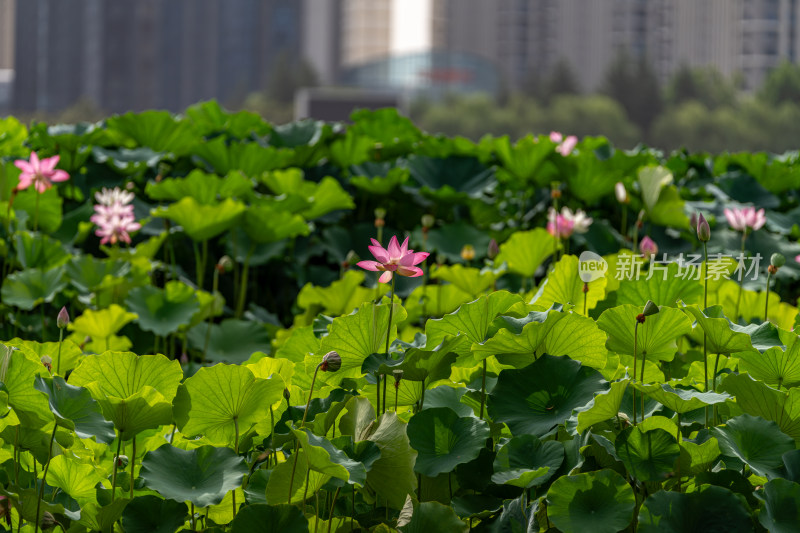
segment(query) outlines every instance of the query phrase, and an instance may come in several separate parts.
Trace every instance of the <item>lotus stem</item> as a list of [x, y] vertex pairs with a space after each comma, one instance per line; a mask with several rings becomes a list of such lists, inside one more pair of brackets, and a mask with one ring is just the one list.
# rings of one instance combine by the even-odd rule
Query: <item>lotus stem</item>
[[331, 532], [332, 519], [334, 515], [334, 512], [336, 501], [338, 497], [340, 490], [341, 487], [337, 487], [337, 488], [334, 494], [332, 505], [331, 505], [328, 523], [327, 533]]
[[114, 458], [114, 462], [112, 478], [112, 504], [115, 499], [116, 486], [117, 474], [117, 469], [120, 458], [122, 439], [121, 432], [118, 432], [118, 443], [116, 456]]
[[[238, 416], [234, 416], [233, 418], [235, 429], [235, 434], [234, 451], [237, 456], [239, 453], [239, 431]], [[232, 492], [232, 498], [233, 516], [235, 519], [237, 509], [236, 502], [236, 488]], [[134, 440], [134, 446], [135, 444], [135, 438]]]
[[[37, 232], [38, 230], [39, 211], [40, 195], [37, 190], [37, 193], [35, 197], [35, 206], [34, 225], [34, 229], [33, 227], [34, 232]], [[37, 529], [38, 531], [38, 526]]]
[[[703, 241], [704, 255], [703, 274], [704, 282], [704, 304], [703, 313], [708, 306], [707, 298], [708, 294], [708, 264], [707, 243]], [[707, 346], [707, 336], [704, 329], [703, 338], [703, 352], [704, 374], [704, 391], [708, 391], [708, 369]], [[708, 429], [708, 420], [709, 410], [707, 405], [704, 410], [705, 412], [705, 425]]]
[[[49, 443], [48, 452], [48, 459], [43, 471], [43, 476], [39, 491], [36, 508], [35, 523], [35, 533], [38, 533], [40, 520], [39, 515], [41, 502], [44, 495], [44, 488], [47, 474], [52, 456], [52, 449], [58, 425], [54, 419], [54, 426]], [[34, 463], [35, 465], [35, 458]]]
[[[739, 276], [739, 288], [737, 298], [736, 306], [734, 316], [734, 320], [738, 323], [739, 319], [739, 315], [740, 305], [741, 300], [743, 291], [742, 281], [743, 275], [743, 269], [740, 269]], [[747, 230], [746, 227], [743, 231], [741, 253], [742, 261], [744, 260], [745, 246], [747, 234]]]
[[[386, 356], [388, 360], [389, 354], [390, 342], [394, 303], [393, 301], [395, 290], [396, 275], [393, 272], [389, 300], [390, 298], [389, 318], [388, 322], [385, 349]], [[383, 407], [382, 412], [386, 412], [386, 402], [387, 388], [386, 384], [388, 376], [383, 379]], [[381, 376], [378, 373], [378, 387], [380, 387]], [[380, 402], [378, 398], [378, 409], [376, 410], [380, 411]]]
[[[633, 379], [636, 380], [637, 364], [637, 358], [638, 336], [638, 327], [639, 323], [636, 320], [634, 331], [634, 345], [633, 354], [634, 364]], [[637, 411], [636, 406], [636, 392], [635, 388], [630, 389], [632, 393], [633, 407], [633, 426], [636, 426]]]
[[242, 268], [236, 312], [236, 317], [240, 319], [244, 311], [249, 271], [249, 266], [252, 255], [254, 251], [254, 245], [251, 245], [246, 255]]
[[190, 508], [192, 527], [192, 531], [196, 531], [196, 523], [195, 510], [194, 503], [190, 501]]
[[[299, 439], [295, 444], [294, 460], [288, 490], [288, 499], [287, 503], [291, 504], [292, 491], [293, 485], [299, 453]], [[313, 390], [316, 378], [319, 370], [322, 365], [321, 361], [317, 366], [314, 373], [311, 384], [308, 398], [301, 423], [300, 428], [304, 426], [313, 394]], [[238, 449], [238, 438], [237, 440], [237, 451]]]
[[60, 374], [61, 352], [62, 348], [63, 336], [63, 328], [59, 328], [59, 339], [57, 355], [56, 370], [56, 374]]
[[764, 318], [764, 322], [767, 322], [768, 318], [769, 295], [771, 276], [772, 272], [768, 269], [766, 284], [765, 305]]
[[219, 270], [215, 267], [213, 271], [212, 292], [211, 309], [208, 316], [206, 333], [204, 343], [203, 352], [201, 360], [201, 364], [204, 364], [206, 360], [207, 351], [210, 340], [212, 324], [213, 323], [214, 295], [218, 292]]
[[480, 419], [483, 420], [486, 395], [486, 381], [487, 367], [487, 363], [486, 359], [483, 359], [482, 372], [481, 396], [480, 415]]
[[133, 499], [134, 495], [134, 470], [136, 458], [136, 438], [134, 435], [133, 439], [132, 448], [132, 453], [130, 459], [130, 498]]

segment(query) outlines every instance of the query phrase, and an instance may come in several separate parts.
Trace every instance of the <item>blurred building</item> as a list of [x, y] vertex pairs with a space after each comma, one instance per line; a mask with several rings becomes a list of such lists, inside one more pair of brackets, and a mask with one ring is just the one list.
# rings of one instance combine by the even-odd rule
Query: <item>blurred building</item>
[[25, 0], [16, 4], [15, 28], [29, 28], [33, 31], [16, 31], [14, 61], [16, 72], [13, 89], [13, 108], [20, 111], [31, 110], [58, 111], [84, 99], [107, 111], [118, 112], [156, 108], [178, 111], [200, 100], [215, 98], [225, 102], [264, 88], [280, 54], [297, 55], [300, 47], [302, 15], [301, 3], [290, 0], [72, 0]]
[[13, 69], [14, 59], [14, 20], [15, 0], [0, 0], [0, 113], [3, 113], [10, 106], [11, 93], [11, 89], [14, 73]]

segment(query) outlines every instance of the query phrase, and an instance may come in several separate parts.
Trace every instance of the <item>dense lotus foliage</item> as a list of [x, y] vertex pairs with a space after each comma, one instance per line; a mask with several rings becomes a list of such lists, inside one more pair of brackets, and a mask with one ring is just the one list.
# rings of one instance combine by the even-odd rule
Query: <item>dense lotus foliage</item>
[[556, 531], [575, 532], [797, 531], [800, 520], [800, 317], [800, 164], [797, 153], [665, 154], [646, 147], [620, 152], [601, 137], [578, 139], [558, 134], [472, 141], [425, 134], [392, 109], [356, 112], [348, 125], [302, 121], [276, 127], [247, 112], [229, 114], [211, 101], [189, 108], [182, 117], [156, 111], [112, 117], [96, 124], [22, 126], [13, 116], [0, 120], [0, 524], [9, 531], [138, 532]]

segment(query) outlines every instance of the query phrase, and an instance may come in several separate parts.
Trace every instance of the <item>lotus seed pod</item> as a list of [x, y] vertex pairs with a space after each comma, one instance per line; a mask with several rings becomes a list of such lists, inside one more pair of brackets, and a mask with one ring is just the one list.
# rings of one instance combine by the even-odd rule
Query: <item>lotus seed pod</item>
[[646, 317], [653, 315], [659, 312], [659, 308], [652, 300], [648, 300], [644, 307], [643, 315]]
[[466, 261], [472, 261], [475, 257], [475, 248], [471, 244], [467, 244], [462, 247], [461, 254], [462, 259]]
[[334, 372], [338, 371], [341, 367], [342, 359], [336, 351], [331, 351], [324, 355], [321, 365], [321, 370], [328, 372]]
[[424, 214], [421, 218], [421, 223], [424, 228], [432, 228], [435, 223], [435, 218], [433, 215], [429, 214]]
[[774, 266], [777, 268], [784, 266], [786, 261], [785, 256], [779, 253], [772, 253], [770, 260], [770, 265]]

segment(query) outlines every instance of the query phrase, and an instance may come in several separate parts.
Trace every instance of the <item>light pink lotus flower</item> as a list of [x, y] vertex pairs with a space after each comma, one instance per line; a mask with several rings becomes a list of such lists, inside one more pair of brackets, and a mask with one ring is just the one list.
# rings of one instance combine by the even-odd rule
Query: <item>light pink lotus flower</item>
[[586, 233], [594, 220], [585, 213], [580, 208], [574, 212], [565, 205], [557, 216], [555, 210], [551, 207], [548, 212], [548, 221], [547, 228], [548, 232], [561, 238], [568, 238], [574, 233]]
[[654, 255], [658, 253], [658, 246], [649, 236], [645, 236], [641, 241], [639, 245], [639, 248], [642, 254], [643, 254], [647, 257]]
[[422, 269], [413, 265], [423, 262], [430, 254], [426, 252], [415, 252], [408, 248], [408, 236], [404, 241], [402, 245], [398, 244], [397, 238], [393, 235], [386, 249], [381, 246], [380, 242], [375, 239], [371, 239], [372, 245], [368, 248], [377, 261], [365, 260], [358, 262], [357, 266], [370, 271], [383, 271], [378, 281], [382, 283], [387, 283], [392, 280], [393, 273], [407, 277], [418, 277], [423, 275]]
[[13, 163], [22, 171], [19, 177], [19, 183], [15, 190], [22, 190], [26, 189], [33, 184], [36, 190], [41, 194], [51, 187], [53, 182], [62, 182], [69, 179], [69, 175], [66, 171], [54, 169], [60, 158], [58, 155], [40, 160], [36, 152], [31, 152], [29, 161], [21, 160], [17, 160]]
[[799, 255], [795, 257], [795, 261], [798, 263], [800, 263], [800, 255]]
[[731, 228], [737, 231], [747, 232], [749, 228], [755, 231], [763, 227], [766, 221], [764, 208], [757, 210], [753, 207], [746, 207], [744, 208], [737, 208], [733, 209], [725, 208], [724, 213]]
[[573, 135], [567, 136], [565, 139], [560, 132], [551, 131], [550, 136], [551, 141], [558, 144], [556, 151], [565, 157], [571, 154], [578, 142], [577, 137]]
[[95, 214], [89, 219], [99, 227], [95, 234], [101, 238], [101, 244], [123, 242], [130, 244], [131, 240], [129, 233], [140, 229], [141, 225], [135, 221], [134, 206], [130, 204], [134, 197], [132, 193], [123, 191], [118, 188], [111, 190], [104, 188], [101, 193], [96, 193], [95, 197], [100, 203], [94, 206]]
[[627, 191], [624, 184], [621, 182], [617, 182], [615, 185], [615, 195], [618, 202], [622, 204], [626, 204], [629, 203], [629, 199]]

